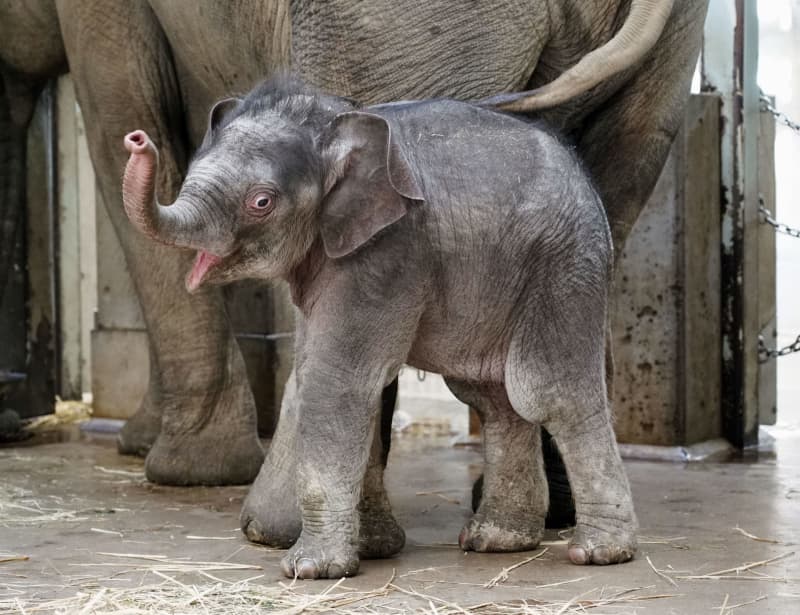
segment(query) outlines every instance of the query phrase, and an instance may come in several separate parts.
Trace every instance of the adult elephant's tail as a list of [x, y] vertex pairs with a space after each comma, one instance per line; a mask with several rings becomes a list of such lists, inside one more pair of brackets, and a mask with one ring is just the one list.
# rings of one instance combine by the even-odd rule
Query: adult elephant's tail
[[515, 112], [526, 112], [553, 107], [576, 97], [615, 75], [635, 65], [643, 59], [659, 38], [672, 11], [674, 0], [632, 0], [629, 14], [617, 34], [608, 42], [585, 56], [576, 64], [553, 81], [537, 89], [509, 94], [502, 94], [481, 100], [478, 104]]

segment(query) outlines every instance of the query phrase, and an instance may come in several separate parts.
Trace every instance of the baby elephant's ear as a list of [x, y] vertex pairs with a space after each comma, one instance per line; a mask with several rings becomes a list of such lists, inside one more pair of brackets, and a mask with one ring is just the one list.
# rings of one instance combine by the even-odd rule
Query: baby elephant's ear
[[234, 97], [223, 99], [215, 103], [209, 113], [207, 128], [202, 145], [207, 145], [213, 131], [218, 125], [227, 112], [233, 109], [241, 100]]
[[423, 195], [399, 144], [394, 142], [389, 124], [382, 117], [362, 112], [349, 112], [337, 116], [333, 126], [333, 134], [328, 150], [330, 175], [326, 182], [327, 193], [322, 205], [321, 220], [321, 233], [326, 253], [332, 258], [342, 257], [356, 250], [377, 233], [406, 215], [408, 199], [423, 201]]

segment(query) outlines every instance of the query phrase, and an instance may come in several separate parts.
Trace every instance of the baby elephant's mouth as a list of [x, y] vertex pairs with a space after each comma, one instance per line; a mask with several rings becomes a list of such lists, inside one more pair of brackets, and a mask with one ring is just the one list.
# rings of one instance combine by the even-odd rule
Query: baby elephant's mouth
[[219, 265], [223, 258], [201, 250], [197, 254], [193, 266], [186, 279], [186, 287], [189, 292], [195, 292], [201, 285], [213, 269]]

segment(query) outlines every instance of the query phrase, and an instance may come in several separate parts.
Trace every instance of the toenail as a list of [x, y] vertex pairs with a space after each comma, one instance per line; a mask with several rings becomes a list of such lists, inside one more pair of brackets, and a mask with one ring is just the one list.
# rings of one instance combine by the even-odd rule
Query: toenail
[[244, 525], [243, 532], [249, 541], [257, 542], [261, 536], [261, 531], [260, 524], [254, 520], [250, 520]]
[[462, 550], [466, 551], [469, 550], [468, 539], [469, 541], [469, 534], [467, 528], [463, 528], [460, 533], [458, 539], [459, 544]]
[[312, 559], [304, 558], [297, 561], [295, 565], [295, 570], [298, 578], [303, 579], [317, 579], [319, 575], [318, 567]]
[[582, 547], [576, 545], [574, 546], [570, 546], [568, 550], [568, 555], [570, 560], [573, 564], [580, 565], [585, 565], [589, 563], [589, 558], [586, 550]]
[[602, 546], [594, 549], [592, 555], [592, 559], [593, 563], [600, 565], [607, 565], [612, 563], [611, 551], [608, 547]]
[[336, 564], [330, 564], [328, 567], [328, 578], [334, 579], [338, 579], [346, 576], [344, 571], [344, 567], [340, 565]]
[[282, 572], [286, 577], [290, 578], [294, 578], [295, 574], [294, 568], [288, 560], [285, 558], [281, 561], [280, 565]]

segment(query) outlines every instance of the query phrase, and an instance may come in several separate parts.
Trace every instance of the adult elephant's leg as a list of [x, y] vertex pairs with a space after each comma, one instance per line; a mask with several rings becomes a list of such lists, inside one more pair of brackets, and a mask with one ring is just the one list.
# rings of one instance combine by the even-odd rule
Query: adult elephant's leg
[[[545, 523], [545, 528], [552, 529], [566, 528], [575, 524], [575, 506], [564, 462], [551, 435], [545, 429], [541, 428], [541, 444], [549, 501]], [[485, 474], [483, 474], [474, 482], [472, 490], [472, 506], [473, 512], [477, 512], [483, 498], [484, 490]], [[520, 429], [539, 430], [527, 424], [520, 425]], [[531, 471], [535, 471], [538, 465], [532, 465]], [[530, 437], [535, 438], [535, 433]]]
[[661, 172], [673, 140], [681, 124], [700, 48], [708, 0], [687, 0], [676, 5], [661, 37], [646, 61], [629, 82], [599, 110], [585, 120], [579, 141], [578, 148], [598, 187], [608, 214], [617, 258], [622, 251], [627, 236], [650, 195]]
[[149, 349], [149, 376], [148, 387], [136, 413], [128, 419], [120, 431], [117, 438], [118, 451], [123, 454], [136, 455], [145, 457], [153, 446], [161, 430], [162, 414], [163, 406], [160, 402], [160, 397], [159, 393], [162, 389], [160, 368], [158, 364], [158, 357], [151, 342]]
[[540, 431], [538, 425], [532, 426], [519, 416], [511, 406], [502, 386], [483, 386], [447, 379], [447, 385], [458, 399], [475, 409], [480, 414], [483, 425], [484, 453], [485, 460], [482, 497], [474, 515], [460, 533], [459, 542], [463, 549], [484, 552], [502, 552], [535, 549], [542, 537], [548, 504], [548, 489], [542, 464]]
[[384, 390], [382, 394], [379, 424], [373, 436], [371, 452], [364, 480], [359, 508], [360, 521], [359, 536], [359, 555], [364, 558], [386, 558], [398, 553], [405, 545], [405, 534], [393, 515], [383, 479], [390, 449], [392, 420], [398, 393], [398, 380], [394, 379]]
[[134, 231], [122, 211], [120, 180], [127, 156], [122, 145], [123, 134], [138, 127], [149, 132], [161, 148], [161, 172], [158, 185], [161, 198], [171, 198], [177, 191], [186, 159], [182, 104], [170, 52], [164, 36], [146, 3], [100, 0], [90, 3], [58, 2], [59, 18], [80, 105], [85, 115], [90, 151], [108, 212], [125, 254], [141, 304], [160, 378], [150, 380], [148, 396], [149, 412], [161, 415], [161, 430], [147, 456], [146, 473], [149, 479], [164, 484], [218, 484], [250, 482], [255, 476], [264, 456], [257, 438], [255, 408], [241, 356], [225, 314], [221, 292], [212, 288], [191, 296], [185, 291], [183, 279], [192, 255], [155, 244]]

